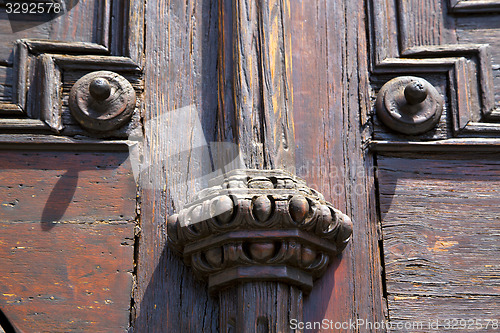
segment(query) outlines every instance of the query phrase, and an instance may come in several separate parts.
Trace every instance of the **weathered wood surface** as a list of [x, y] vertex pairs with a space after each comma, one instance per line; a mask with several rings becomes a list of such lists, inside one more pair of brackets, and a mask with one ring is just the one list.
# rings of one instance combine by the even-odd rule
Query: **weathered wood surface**
[[[98, 22], [98, 11], [101, 10], [99, 1], [79, 1], [77, 6], [73, 7], [66, 15], [61, 15], [48, 23], [34, 26], [31, 19], [29, 18], [30, 14], [20, 14], [16, 16], [14, 24], [19, 30], [15, 32], [12, 31], [8, 16], [5, 12], [6, 8], [2, 5], [0, 17], [0, 62], [0, 75], [8, 74], [12, 70], [13, 60], [13, 53], [16, 40], [24, 38], [49, 39], [58, 40], [88, 42], [95, 42], [99, 39], [97, 35], [102, 30], [97, 27], [102, 26], [102, 22]], [[8, 94], [1, 97], [10, 99], [12, 96]], [[42, 18], [46, 20], [51, 16], [46, 15]], [[23, 26], [24, 21], [26, 30], [20, 30]], [[4, 93], [9, 93], [9, 91], [4, 91]]]
[[217, 300], [209, 296], [206, 284], [196, 281], [192, 273], [177, 256], [166, 247], [165, 218], [189, 201], [194, 193], [207, 185], [202, 176], [210, 173], [212, 169], [210, 160], [198, 143], [203, 135], [207, 142], [216, 141], [217, 81], [217, 2], [205, 0], [201, 1], [190, 0], [186, 2], [175, 1], [171, 2], [155, 1], [147, 3], [145, 22], [151, 22], [146, 29], [144, 84], [146, 88], [144, 93], [145, 151], [146, 170], [142, 173], [140, 197], [141, 203], [140, 217], [141, 225], [137, 262], [138, 289], [135, 295], [135, 332], [217, 332], [218, 320]]
[[0, 256], [2, 263], [0, 270], [1, 300], [0, 308], [11, 322], [21, 331], [50, 331], [55, 332], [88, 330], [106, 332], [123, 332], [129, 325], [134, 264], [134, 231], [136, 211], [136, 186], [127, 152], [24, 151], [6, 150], [0, 152], [1, 169], [0, 174]]
[[492, 115], [499, 106], [500, 81], [498, 79], [498, 40], [492, 36], [499, 35], [498, 14], [466, 16], [453, 14], [449, 10], [448, 1], [405, 1], [368, 1], [371, 25], [372, 68], [375, 75], [372, 82], [375, 92], [380, 88], [380, 81], [385, 82], [394, 77], [411, 74], [425, 78], [435, 86], [445, 98], [445, 109], [437, 128], [421, 136], [412, 136], [396, 135], [389, 130], [375, 119], [374, 126], [375, 130], [374, 134], [377, 139], [401, 141], [437, 139], [456, 136], [468, 136], [472, 135], [488, 137], [498, 136], [498, 128], [487, 132], [468, 124], [473, 122], [494, 120]]
[[[499, 152], [484, 155], [470, 154], [407, 155], [379, 156], [377, 160], [381, 219], [383, 235], [386, 279], [390, 321], [406, 321], [439, 320], [441, 330], [445, 331], [446, 319], [454, 318], [465, 319], [498, 320], [500, 295], [499, 227], [498, 220], [500, 213], [500, 173]], [[491, 326], [488, 331], [495, 331]]]
[[130, 221], [135, 219], [135, 212], [136, 188], [127, 152], [105, 153], [83, 152], [11, 151], [0, 151], [0, 158], [0, 222], [24, 222], [29, 221], [41, 223], [42, 227], [48, 229], [52, 228], [56, 222], [63, 222], [67, 221], [84, 222], [125, 220]]
[[[229, 1], [221, 1], [219, 12], [221, 17], [219, 29], [219, 64], [223, 66], [219, 70], [219, 86], [224, 88], [220, 93], [220, 109], [226, 119], [235, 119], [236, 125], [234, 131], [246, 167], [252, 169], [283, 169], [294, 172], [295, 159], [294, 132], [292, 114], [292, 72], [290, 20], [290, 2], [273, 0], [258, 2], [245, 0]], [[221, 122], [221, 134], [227, 131], [227, 123]], [[221, 140], [228, 140], [222, 136]]]
[[[248, 282], [236, 286], [230, 289], [222, 291], [219, 295], [221, 311], [220, 312], [220, 328], [219, 332], [269, 332], [290, 332], [290, 320], [294, 319], [299, 321], [303, 321], [302, 314], [303, 299], [302, 293], [297, 287], [277, 282]], [[301, 332], [300, 329], [295, 332]]]
[[84, 224], [62, 223], [50, 230], [46, 230], [37, 222], [7, 222], [2, 218], [0, 225], [0, 290], [0, 309], [14, 327], [20, 332], [125, 332], [129, 326], [132, 284], [133, 284], [134, 222]]
[[354, 224], [353, 239], [340, 258], [331, 265], [325, 275], [316, 282], [312, 292], [304, 301], [304, 321], [320, 321], [326, 318], [335, 322], [347, 322], [351, 319], [362, 318], [368, 321], [380, 321], [384, 319], [380, 267], [375, 219], [375, 199], [371, 195], [373, 188], [371, 157], [363, 153], [362, 147], [369, 96], [368, 85], [367, 57], [365, 27], [365, 13], [359, 9], [364, 7], [363, 1], [318, 1], [308, 2], [292, 1], [292, 41], [295, 133], [297, 174], [306, 179], [308, 185], [320, 191], [334, 206], [350, 216]]
[[500, 33], [500, 12], [494, 15], [470, 16], [461, 16], [456, 18], [456, 29], [457, 38], [460, 43], [473, 43], [490, 44], [492, 74], [494, 85], [494, 94], [495, 106], [497, 110], [500, 108], [500, 42], [498, 37]]
[[[223, 138], [232, 142], [236, 124], [220, 110], [216, 117], [217, 91], [212, 83], [216, 81], [217, 38], [216, 23], [217, 8], [209, 1], [188, 1], [187, 5], [175, 3], [150, 2], [146, 11], [148, 22], [156, 22], [147, 32], [146, 40], [145, 99], [146, 121], [153, 120], [156, 124], [150, 128], [146, 125], [146, 153], [154, 167], [151, 174], [144, 175], [143, 184], [158, 186], [156, 190], [143, 190], [141, 211], [142, 231], [139, 249], [138, 270], [139, 287], [136, 299], [138, 309], [136, 330], [141, 331], [148, 327], [155, 331], [216, 331], [218, 308], [215, 301], [207, 296], [205, 285], [194, 281], [191, 273], [165, 246], [164, 218], [190, 200], [190, 193], [205, 186], [199, 177], [211, 171], [209, 165], [203, 163], [205, 157], [198, 149], [179, 155], [178, 150], [184, 147], [186, 133], [194, 133], [197, 141], [194, 121], [185, 122], [181, 133], [172, 122], [173, 114], [180, 109], [191, 119], [193, 113], [201, 120], [203, 133], [207, 141]], [[319, 280], [313, 293], [306, 302], [306, 318], [313, 321], [328, 318], [337, 322], [358, 316], [373, 320], [383, 318], [376, 229], [367, 202], [375, 203], [368, 197], [371, 181], [365, 168], [370, 166], [369, 158], [364, 157], [361, 150], [361, 135], [359, 111], [368, 105], [367, 69], [365, 62], [356, 60], [366, 58], [364, 16], [361, 2], [354, 1], [344, 5], [344, 1], [331, 1], [309, 3], [291, 2], [294, 100], [294, 115], [296, 119], [296, 142], [300, 153], [297, 157], [297, 168], [310, 167], [310, 171], [298, 171], [303, 176], [339, 208], [352, 215], [356, 225], [353, 246], [344, 257], [332, 266], [326, 276]], [[174, 163], [163, 164], [162, 159], [176, 152]], [[339, 171], [335, 177], [330, 174], [332, 170]], [[213, 130], [223, 129], [217, 136]], [[221, 124], [215, 127], [215, 118]], [[360, 177], [353, 177], [360, 170]], [[360, 192], [354, 193], [354, 185]], [[182, 202], [174, 201], [181, 196]]]

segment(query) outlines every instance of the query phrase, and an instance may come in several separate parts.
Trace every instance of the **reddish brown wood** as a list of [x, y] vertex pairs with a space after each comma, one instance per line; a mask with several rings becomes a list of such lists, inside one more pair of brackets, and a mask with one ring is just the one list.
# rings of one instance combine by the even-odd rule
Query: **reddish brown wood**
[[125, 332], [129, 326], [129, 322], [133, 276], [134, 223], [102, 223], [82, 224], [64, 223], [48, 231], [37, 222], [24, 222], [12, 223], [3, 218], [0, 224], [0, 255], [2, 262], [0, 269], [0, 309], [19, 332], [51, 331], [49, 332], [90, 331]]
[[[294, 172], [295, 164], [295, 147], [293, 143], [294, 133], [292, 114], [292, 94], [290, 14], [289, 1], [267, 0], [260, 3], [246, 0], [228, 1], [221, 1], [219, 7], [219, 66], [219, 85], [221, 89], [219, 96], [220, 134], [224, 135], [220, 140], [226, 140], [234, 135], [239, 146], [246, 167], [252, 169], [282, 169]], [[227, 119], [236, 121], [232, 133], [227, 133]]]
[[72, 221], [81, 222], [108, 221], [126, 220], [130, 221], [135, 219], [135, 207], [136, 187], [127, 153], [59, 152], [27, 151], [0, 151], [0, 159], [2, 167], [0, 171], [0, 217], [1, 221], [20, 222], [32, 221], [39, 223], [45, 229], [50, 229], [58, 222]]
[[[257, 332], [277, 332], [290, 332], [290, 320], [302, 321], [302, 306], [303, 302], [302, 293], [298, 288], [290, 286], [284, 283], [268, 282], [249, 282], [221, 292], [219, 296], [221, 306], [220, 323], [220, 332], [246, 332], [250, 333]], [[302, 332], [302, 330], [298, 329], [293, 332]]]
[[132, 116], [136, 105], [136, 93], [130, 83], [122, 76], [116, 73], [108, 71], [96, 71], [85, 75], [74, 84], [69, 95], [69, 105], [72, 115], [82, 127], [87, 129], [91, 132], [105, 133], [122, 126], [128, 122]]

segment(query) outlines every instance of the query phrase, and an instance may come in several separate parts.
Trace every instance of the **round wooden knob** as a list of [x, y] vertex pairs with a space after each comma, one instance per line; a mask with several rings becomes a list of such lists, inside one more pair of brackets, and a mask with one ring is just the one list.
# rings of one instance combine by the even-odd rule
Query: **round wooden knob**
[[102, 101], [106, 99], [110, 96], [111, 92], [111, 86], [109, 82], [109, 81], [104, 78], [99, 77], [92, 80], [92, 81], [89, 86], [89, 91], [92, 97], [96, 99], [97, 100]]
[[131, 117], [135, 108], [136, 100], [136, 95], [134, 90], [130, 83], [123, 77], [116, 73], [108, 71], [96, 71], [88, 74], [79, 79], [71, 89], [69, 99], [69, 105], [71, 113], [77, 122], [83, 127], [90, 131], [101, 132], [110, 131], [124, 125]]
[[444, 101], [442, 97], [434, 87], [427, 81], [421, 78], [410, 76], [398, 77], [387, 82], [380, 90], [377, 97], [376, 106], [377, 116], [385, 125], [393, 130], [403, 134], [412, 135], [424, 133], [434, 128], [439, 121], [442, 113]]
[[406, 85], [406, 86], [404, 90], [404, 95], [406, 100], [408, 104], [413, 105], [415, 105], [423, 102], [426, 98], [428, 94], [428, 90], [426, 85], [422, 82], [420, 80], [416, 81], [412, 81]]

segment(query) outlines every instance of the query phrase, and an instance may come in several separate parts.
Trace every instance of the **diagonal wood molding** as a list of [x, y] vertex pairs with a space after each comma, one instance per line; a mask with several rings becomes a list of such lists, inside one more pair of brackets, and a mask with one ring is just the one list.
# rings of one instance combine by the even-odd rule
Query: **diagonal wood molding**
[[500, 0], [449, 0], [449, 11], [452, 13], [466, 14], [477, 13], [487, 13], [496, 12], [500, 11]]

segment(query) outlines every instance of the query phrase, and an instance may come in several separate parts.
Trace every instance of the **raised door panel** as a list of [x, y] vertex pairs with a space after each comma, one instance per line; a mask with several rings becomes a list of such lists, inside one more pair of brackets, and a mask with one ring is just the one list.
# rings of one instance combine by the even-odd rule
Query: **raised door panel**
[[498, 152], [485, 154], [465, 153], [456, 154], [394, 155], [382, 155], [378, 157], [378, 173], [381, 223], [384, 241], [385, 273], [390, 320], [393, 325], [414, 325], [412, 332], [427, 332], [435, 328], [441, 331], [471, 330], [476, 331], [498, 331], [500, 295], [500, 275], [499, 246], [500, 225], [498, 219], [500, 215], [500, 165]]

